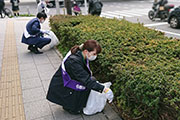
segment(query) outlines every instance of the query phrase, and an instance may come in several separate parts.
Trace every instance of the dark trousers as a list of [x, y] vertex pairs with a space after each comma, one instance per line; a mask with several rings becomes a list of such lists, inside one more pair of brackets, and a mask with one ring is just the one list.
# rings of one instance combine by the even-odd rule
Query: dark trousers
[[102, 11], [98, 12], [95, 11], [91, 13], [91, 15], [95, 15], [100, 16], [101, 12]]
[[5, 6], [4, 2], [0, 2], [0, 13], [2, 18], [2, 12], [4, 8], [4, 4]]
[[34, 37], [36, 38], [31, 38], [27, 39], [27, 43], [26, 44], [30, 45], [34, 45], [39, 48], [42, 49], [43, 47], [51, 42], [51, 39], [50, 38], [38, 37]]
[[50, 43], [51, 41], [51, 39], [49, 38], [40, 37], [36, 40], [39, 41], [34, 45], [37, 47], [41, 49], [46, 45]]

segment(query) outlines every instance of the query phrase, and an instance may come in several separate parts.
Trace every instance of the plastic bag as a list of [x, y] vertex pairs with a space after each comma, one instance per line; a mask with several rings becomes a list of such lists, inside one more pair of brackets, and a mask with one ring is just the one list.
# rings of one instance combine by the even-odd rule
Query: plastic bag
[[59, 42], [59, 41], [57, 37], [54, 33], [53, 31], [49, 31], [45, 33], [47, 35], [44, 37], [51, 38], [51, 42], [49, 43], [49, 47], [52, 48], [60, 43]]
[[[96, 112], [101, 112], [104, 108], [106, 104], [107, 100], [107, 99], [105, 95], [105, 93], [95, 92], [97, 91], [91, 90], [90, 94], [88, 98], [88, 100], [86, 106], [83, 110], [83, 113], [86, 115], [92, 115], [98, 113]], [[111, 82], [107, 82], [103, 84], [101, 83], [99, 84], [101, 84], [108, 88], [110, 87], [112, 83]]]

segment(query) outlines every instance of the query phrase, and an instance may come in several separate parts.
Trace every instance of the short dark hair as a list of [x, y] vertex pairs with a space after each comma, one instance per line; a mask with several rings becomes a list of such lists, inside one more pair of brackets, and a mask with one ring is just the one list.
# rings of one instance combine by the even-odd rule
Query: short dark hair
[[43, 17], [45, 20], [47, 17], [46, 13], [42, 12], [40, 12], [37, 14], [37, 18], [41, 19], [39, 18]]

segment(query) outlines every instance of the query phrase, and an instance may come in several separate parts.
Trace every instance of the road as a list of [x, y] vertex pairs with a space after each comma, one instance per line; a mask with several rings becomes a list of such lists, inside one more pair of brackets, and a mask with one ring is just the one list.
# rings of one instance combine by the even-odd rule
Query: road
[[[114, 18], [114, 17], [120, 19], [124, 18], [129, 21], [136, 23], [139, 22], [144, 24], [144, 26], [150, 27], [150, 28], [159, 30], [165, 32], [166, 35], [170, 37], [173, 37], [180, 38], [180, 30], [178, 29], [172, 29], [167, 22], [163, 22], [159, 20], [153, 21], [149, 20], [148, 16], [148, 12], [152, 7], [153, 0], [130, 0], [128, 1], [109, 2], [103, 2], [103, 9], [101, 15], [101, 17]], [[30, 2], [24, 3], [24, 2], [20, 4], [20, 13], [23, 14], [27, 14], [29, 10], [30, 15], [31, 14], [36, 14], [37, 10], [37, 4], [34, 2]], [[173, 4], [176, 6], [174, 7], [180, 6], [180, 1], [178, 0], [169, 0], [169, 4]], [[56, 14], [56, 9], [54, 8], [50, 8], [50, 10], [49, 15], [53, 15]], [[63, 14], [64, 14], [63, 7], [62, 5], [60, 8], [60, 13]], [[85, 10], [84, 7], [80, 7], [83, 12], [83, 14], [85, 14]], [[6, 7], [12, 7], [7, 2]]]
[[[139, 22], [144, 24], [144, 26], [150, 27], [150, 28], [159, 30], [163, 32], [165, 32], [166, 35], [170, 37], [180, 38], [180, 30], [178, 29], [174, 29], [170, 28], [169, 24], [167, 22], [163, 22], [157, 19], [158, 20], [154, 21], [149, 20], [148, 16], [148, 12], [152, 7], [152, 0], [140, 0], [142, 1], [121, 2], [108, 2], [105, 4], [104, 5], [103, 10], [101, 16], [104, 17], [112, 18], [114, 17], [120, 19], [124, 18], [129, 21], [136, 23], [138, 23]], [[174, 7], [180, 6], [180, 1], [176, 0], [169, 0], [169, 3], [167, 4], [173, 4], [176, 6]]]

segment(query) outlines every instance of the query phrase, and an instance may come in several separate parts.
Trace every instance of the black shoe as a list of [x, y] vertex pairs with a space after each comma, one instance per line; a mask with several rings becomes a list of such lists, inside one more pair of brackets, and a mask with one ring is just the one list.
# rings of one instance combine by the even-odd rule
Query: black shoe
[[76, 115], [81, 114], [83, 112], [77, 111], [73, 111], [69, 109], [63, 107], [63, 109], [71, 114]]
[[40, 52], [37, 47], [34, 47], [34, 51], [32, 51], [36, 54], [42, 54], [44, 52]]
[[28, 51], [29, 50], [32, 52], [35, 50], [33, 46], [34, 45], [29, 45], [28, 47]]

